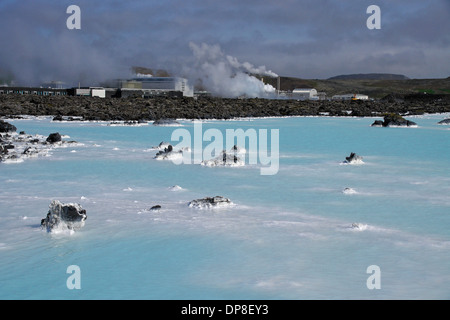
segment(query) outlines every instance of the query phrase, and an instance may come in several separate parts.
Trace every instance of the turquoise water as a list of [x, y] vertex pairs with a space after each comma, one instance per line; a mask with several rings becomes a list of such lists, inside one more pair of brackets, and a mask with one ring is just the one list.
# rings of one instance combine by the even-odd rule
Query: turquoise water
[[[104, 123], [54, 122], [47, 118], [8, 121], [31, 135], [59, 132], [83, 144], [51, 150], [51, 156], [29, 159], [17, 164], [0, 164], [0, 299], [398, 299], [450, 299], [450, 172], [450, 127], [435, 124], [450, 115], [427, 115], [411, 118], [420, 125], [416, 128], [375, 128], [369, 126], [375, 119], [318, 117], [278, 118], [203, 122], [203, 129], [268, 129], [279, 129], [280, 166], [277, 175], [261, 175], [259, 164], [240, 167], [207, 167], [196, 164], [176, 165], [170, 161], [153, 160], [156, 151], [151, 149], [162, 141], [169, 141], [174, 130], [181, 128], [194, 132], [192, 121], [180, 121], [183, 127], [142, 127], [108, 126]], [[86, 209], [88, 217], [84, 228], [73, 233], [46, 233], [39, 225], [53, 199], [79, 203]], [[186, 205], [191, 200], [219, 194], [231, 199], [235, 206], [213, 210], [195, 210]], [[76, 264], [81, 270], [81, 290], [68, 290], [66, 268]], [[369, 290], [366, 285], [369, 265], [378, 265], [381, 271], [381, 289]], [[343, 165], [342, 161], [352, 152], [363, 156], [364, 165]], [[160, 212], [147, 211], [155, 204], [163, 206]], [[345, 194], [341, 191], [347, 187], [354, 188], [356, 194]], [[182, 191], [170, 191], [172, 185], [182, 186]], [[352, 223], [361, 223], [362, 229], [352, 229]]]

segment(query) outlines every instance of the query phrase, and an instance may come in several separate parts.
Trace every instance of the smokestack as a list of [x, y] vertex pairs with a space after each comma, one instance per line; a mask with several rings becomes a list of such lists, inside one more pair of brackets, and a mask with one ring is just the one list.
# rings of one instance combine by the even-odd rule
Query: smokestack
[[280, 93], [280, 76], [278, 76], [277, 81], [277, 95], [281, 94]]

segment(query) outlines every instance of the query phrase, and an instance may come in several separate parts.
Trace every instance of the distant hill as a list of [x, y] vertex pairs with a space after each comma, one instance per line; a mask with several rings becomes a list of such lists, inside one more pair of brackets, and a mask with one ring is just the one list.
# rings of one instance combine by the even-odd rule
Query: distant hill
[[[328, 97], [338, 94], [345, 94], [354, 93], [367, 94], [371, 98], [379, 99], [391, 94], [398, 94], [403, 95], [420, 93], [435, 94], [450, 94], [450, 78], [440, 79], [403, 79], [397, 80], [393, 79], [383, 80], [359, 79], [334, 79], [330, 80], [312, 79], [306, 79], [282, 76], [280, 79], [280, 89], [291, 91], [296, 88], [314, 88], [320, 92], [325, 92]], [[264, 77], [263, 81], [277, 89], [277, 78], [272, 78]]]
[[366, 74], [358, 74], [340, 75], [333, 77], [332, 77], [327, 80], [405, 80], [409, 79], [409, 78], [403, 75], [394, 74], [376, 73], [370, 73]]

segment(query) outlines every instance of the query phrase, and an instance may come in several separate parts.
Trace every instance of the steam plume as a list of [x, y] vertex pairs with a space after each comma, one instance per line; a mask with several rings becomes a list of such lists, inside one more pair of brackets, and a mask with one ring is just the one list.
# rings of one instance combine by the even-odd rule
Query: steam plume
[[265, 84], [260, 80], [251, 74], [255, 74], [272, 77], [278, 77], [275, 73], [269, 70], [264, 66], [256, 67], [248, 62], [240, 63], [237, 58], [224, 54], [219, 45], [210, 45], [203, 43], [200, 46], [192, 42], [188, 45], [193, 52], [194, 58], [193, 68], [189, 70], [190, 75], [196, 79], [201, 79], [202, 85], [213, 94], [219, 96], [232, 98], [241, 96], [252, 97], [268, 97], [273, 96], [276, 90], [273, 86]]

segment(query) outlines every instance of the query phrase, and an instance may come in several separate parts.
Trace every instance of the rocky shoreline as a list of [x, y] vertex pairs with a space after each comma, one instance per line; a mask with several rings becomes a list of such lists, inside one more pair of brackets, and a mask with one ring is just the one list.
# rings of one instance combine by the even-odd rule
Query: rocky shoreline
[[59, 132], [52, 133], [46, 137], [38, 134], [34, 135], [27, 134], [24, 131], [16, 132], [17, 128], [13, 125], [0, 119], [0, 163], [20, 163], [24, 161], [24, 159], [41, 156], [47, 156], [50, 150], [54, 148], [66, 145], [70, 145], [74, 146], [79, 144], [75, 141], [65, 141]]
[[189, 98], [178, 98], [158, 97], [146, 99], [140, 98], [110, 98], [104, 99], [89, 97], [59, 96], [7, 95], [0, 95], [0, 117], [9, 118], [22, 115], [41, 116], [53, 116], [55, 121], [62, 120], [69, 121], [73, 120], [92, 121], [155, 121], [161, 119], [227, 119], [251, 117], [313, 116], [323, 115], [336, 116], [381, 116], [387, 113], [394, 113], [402, 115], [420, 115], [426, 113], [445, 113], [450, 112], [450, 95], [423, 95], [389, 96], [381, 100], [357, 101], [308, 101], [264, 99], [233, 99], [209, 97]]

